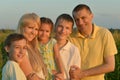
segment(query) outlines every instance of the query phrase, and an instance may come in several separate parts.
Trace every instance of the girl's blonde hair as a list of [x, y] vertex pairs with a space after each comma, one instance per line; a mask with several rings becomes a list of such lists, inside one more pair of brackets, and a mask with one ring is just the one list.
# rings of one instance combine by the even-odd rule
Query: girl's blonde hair
[[[43, 61], [43, 59], [38, 49], [38, 44], [37, 35], [30, 43], [29, 40], [27, 45], [28, 47], [28, 51], [29, 59], [33, 69], [35, 72], [40, 72], [38, 71], [43, 70], [44, 75], [47, 76], [47, 70], [46, 66]], [[30, 24], [31, 22], [32, 21], [37, 23], [40, 28], [40, 25], [41, 23], [40, 18], [37, 14], [33, 13], [27, 13], [29, 14], [24, 14], [20, 19], [18, 23], [17, 33], [23, 34], [24, 28]]]

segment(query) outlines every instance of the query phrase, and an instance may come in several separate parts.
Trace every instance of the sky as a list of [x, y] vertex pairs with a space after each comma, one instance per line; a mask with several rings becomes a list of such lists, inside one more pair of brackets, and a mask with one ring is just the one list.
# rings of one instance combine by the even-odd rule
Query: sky
[[108, 28], [119, 29], [120, 29], [120, 0], [1, 0], [0, 3], [0, 29], [16, 29], [17, 27], [18, 22], [21, 16], [26, 13], [30, 13], [34, 12], [35, 13], [41, 17], [47, 17], [51, 18], [54, 23], [56, 19], [60, 14], [64, 13], [67, 13], [71, 15], [72, 15], [72, 12], [73, 8], [79, 4], [87, 4], [91, 9], [94, 15], [94, 17], [93, 22], [98, 25], [101, 26]]

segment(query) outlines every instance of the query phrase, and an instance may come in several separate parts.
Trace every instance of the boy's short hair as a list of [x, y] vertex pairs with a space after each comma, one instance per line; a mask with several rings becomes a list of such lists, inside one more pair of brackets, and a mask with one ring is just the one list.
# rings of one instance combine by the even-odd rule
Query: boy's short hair
[[15, 33], [11, 33], [13, 34], [8, 35], [4, 42], [4, 46], [9, 46], [15, 41], [22, 40], [23, 39], [27, 39], [21, 34]]
[[93, 13], [92, 12], [89, 6], [85, 4], [80, 4], [78, 5], [73, 9], [72, 14], [74, 18], [75, 14], [75, 13], [81, 10], [86, 9], [89, 13]]
[[73, 18], [68, 14], [64, 13], [62, 14], [61, 15], [57, 17], [55, 24], [55, 28], [56, 27], [60, 20], [65, 20], [71, 22], [72, 22], [72, 27], [73, 29], [74, 22]]

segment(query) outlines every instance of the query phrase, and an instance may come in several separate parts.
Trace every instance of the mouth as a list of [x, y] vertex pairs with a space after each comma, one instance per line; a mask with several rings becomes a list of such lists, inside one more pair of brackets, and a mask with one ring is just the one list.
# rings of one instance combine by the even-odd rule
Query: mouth
[[28, 36], [29, 41], [32, 41], [35, 37], [36, 36]]
[[23, 58], [24, 56], [25, 55], [20, 55], [22, 54], [18, 55], [18, 58]]

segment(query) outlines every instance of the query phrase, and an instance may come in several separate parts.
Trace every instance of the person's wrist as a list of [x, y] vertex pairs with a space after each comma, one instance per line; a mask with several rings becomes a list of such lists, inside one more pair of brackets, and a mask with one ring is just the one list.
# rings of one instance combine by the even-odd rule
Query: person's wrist
[[27, 80], [31, 80], [33, 76], [34, 78], [34, 75], [37, 75], [33, 72], [27, 75]]
[[63, 72], [59, 72], [56, 74], [60, 74], [64, 75], [64, 73]]
[[81, 78], [87, 77], [88, 75], [88, 73], [86, 71], [82, 71], [82, 77]]
[[64, 73], [59, 71], [59, 72], [56, 73], [56, 75], [61, 75], [59, 76], [60, 80], [64, 80]]

